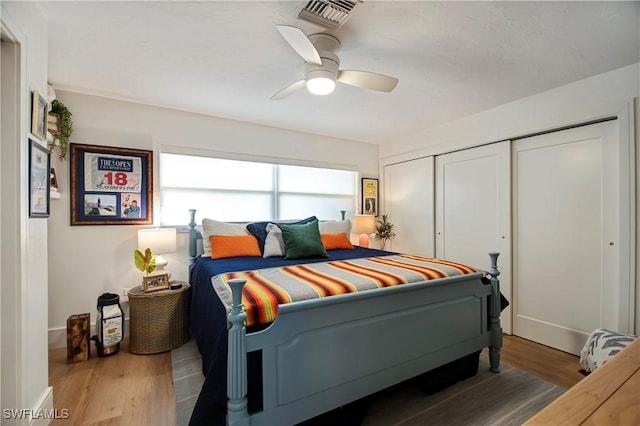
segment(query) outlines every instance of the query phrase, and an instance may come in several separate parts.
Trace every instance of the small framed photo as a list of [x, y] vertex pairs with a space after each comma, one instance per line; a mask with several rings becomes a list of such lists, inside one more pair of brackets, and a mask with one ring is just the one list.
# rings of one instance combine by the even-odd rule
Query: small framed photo
[[144, 292], [148, 292], [160, 290], [169, 288], [169, 277], [167, 273], [147, 276], [143, 277], [143, 288]]
[[370, 178], [362, 178], [361, 186], [362, 200], [362, 214], [378, 216], [378, 179]]
[[48, 125], [48, 104], [46, 99], [36, 90], [32, 94], [32, 122], [31, 133], [42, 141], [46, 141], [46, 136]]
[[50, 214], [50, 151], [38, 143], [35, 139], [30, 139], [29, 154], [29, 217], [36, 218], [48, 218]]

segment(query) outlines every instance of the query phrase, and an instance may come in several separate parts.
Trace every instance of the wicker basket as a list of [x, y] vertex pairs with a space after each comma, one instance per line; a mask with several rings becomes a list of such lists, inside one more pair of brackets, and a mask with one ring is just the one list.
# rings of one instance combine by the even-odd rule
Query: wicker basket
[[153, 354], [171, 350], [187, 342], [190, 336], [188, 323], [191, 288], [189, 284], [182, 282], [182, 288], [175, 290], [162, 290], [145, 293], [141, 286], [132, 289], [128, 292], [130, 313], [130, 328], [129, 351], [135, 354]]

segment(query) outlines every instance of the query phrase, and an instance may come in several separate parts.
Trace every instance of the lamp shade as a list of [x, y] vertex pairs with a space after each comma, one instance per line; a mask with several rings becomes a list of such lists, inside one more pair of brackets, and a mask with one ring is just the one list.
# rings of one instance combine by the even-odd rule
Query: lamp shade
[[176, 228], [157, 228], [155, 229], [142, 229], [138, 230], [138, 249], [144, 252], [147, 247], [151, 249], [152, 254], [156, 255], [159, 254], [172, 253], [176, 251]]
[[353, 220], [353, 227], [352, 232], [356, 234], [370, 234], [375, 232], [375, 225], [376, 223], [374, 215], [354, 215]]
[[325, 95], [330, 94], [334, 90], [336, 83], [336, 76], [329, 71], [322, 69], [317, 70], [309, 71], [306, 76], [306, 84], [307, 88], [312, 94], [319, 95]]
[[369, 244], [369, 235], [375, 231], [376, 219], [374, 215], [354, 215], [353, 220], [353, 233], [360, 234], [358, 246], [368, 248]]

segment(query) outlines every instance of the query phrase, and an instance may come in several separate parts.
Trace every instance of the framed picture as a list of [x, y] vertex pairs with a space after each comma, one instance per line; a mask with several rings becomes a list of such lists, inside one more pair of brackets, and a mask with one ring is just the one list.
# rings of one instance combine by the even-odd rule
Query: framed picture
[[32, 92], [32, 125], [31, 130], [32, 134], [42, 141], [46, 141], [46, 135], [48, 124], [47, 122], [48, 118], [48, 104], [46, 99], [36, 90]]
[[80, 144], [70, 144], [71, 178], [71, 225], [133, 225], [152, 224], [153, 190], [152, 151]]
[[378, 179], [370, 178], [362, 178], [361, 186], [362, 202], [361, 208], [362, 210], [362, 214], [378, 216]]
[[143, 288], [144, 292], [157, 291], [155, 290], [169, 289], [169, 277], [166, 273], [164, 274], [152, 275], [143, 277]]
[[37, 141], [30, 138], [29, 153], [29, 217], [39, 218], [44, 218], [49, 217], [50, 213], [50, 152]]

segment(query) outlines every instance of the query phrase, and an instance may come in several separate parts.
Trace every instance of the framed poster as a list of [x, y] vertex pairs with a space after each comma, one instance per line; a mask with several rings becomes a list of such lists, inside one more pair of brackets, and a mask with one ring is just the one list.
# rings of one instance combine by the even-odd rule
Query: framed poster
[[361, 186], [362, 202], [361, 208], [362, 210], [362, 214], [378, 216], [378, 179], [370, 178], [362, 178]]
[[47, 124], [48, 116], [48, 102], [37, 90], [32, 92], [32, 120], [31, 133], [42, 141], [46, 141]]
[[49, 217], [50, 213], [50, 151], [38, 143], [35, 139], [30, 139], [29, 152], [29, 217], [36, 218], [44, 218]]
[[131, 225], [152, 224], [153, 188], [152, 151], [92, 145], [71, 144], [71, 225]]

